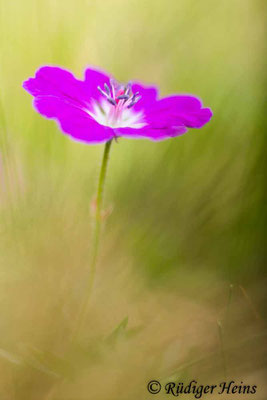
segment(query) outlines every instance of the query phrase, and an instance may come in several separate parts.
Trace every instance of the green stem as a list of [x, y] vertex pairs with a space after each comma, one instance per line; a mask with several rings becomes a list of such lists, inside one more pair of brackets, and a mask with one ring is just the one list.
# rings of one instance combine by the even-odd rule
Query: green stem
[[77, 338], [79, 334], [87, 314], [95, 278], [96, 266], [99, 246], [99, 242], [101, 230], [102, 213], [103, 199], [104, 188], [106, 175], [109, 156], [112, 140], [105, 143], [105, 145], [101, 168], [99, 177], [96, 201], [95, 219], [94, 226], [93, 242], [92, 251], [91, 261], [89, 271], [88, 283], [87, 287], [86, 296], [81, 308], [80, 314], [79, 314], [76, 328], [73, 335], [72, 342]]
[[99, 242], [101, 227], [103, 198], [104, 188], [106, 175], [109, 156], [112, 140], [111, 140], [106, 143], [103, 156], [101, 168], [99, 178], [96, 202], [95, 225], [94, 238], [91, 264], [89, 274], [89, 286], [88, 284], [89, 293], [91, 294], [92, 289], [94, 282], [96, 266], [97, 256], [98, 254]]

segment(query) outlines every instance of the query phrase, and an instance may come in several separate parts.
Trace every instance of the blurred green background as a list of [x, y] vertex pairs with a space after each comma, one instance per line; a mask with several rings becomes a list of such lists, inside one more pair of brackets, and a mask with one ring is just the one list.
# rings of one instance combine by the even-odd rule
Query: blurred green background
[[[184, 355], [175, 348], [171, 353], [176, 367], [193, 359], [192, 352], [200, 357], [207, 353], [206, 341], [212, 331], [207, 347], [226, 354], [224, 362], [233, 374], [252, 374], [263, 369], [263, 340], [265, 329], [265, 235], [266, 215], [264, 182], [266, 102], [266, 64], [263, 56], [265, 33], [266, 2], [262, 0], [157, 0], [56, 1], [52, 0], [0, 0], [0, 152], [0, 218], [0, 296], [1, 302], [0, 369], [3, 380], [0, 392], [3, 399], [146, 399], [145, 381], [168, 373], [162, 358], [166, 357], [165, 341], [179, 331]], [[64, 67], [81, 77], [86, 66], [94, 65], [109, 71], [120, 81], [138, 80], [159, 85], [161, 95], [176, 93], [192, 93], [202, 98], [204, 105], [212, 108], [214, 115], [210, 123], [201, 130], [191, 130], [184, 136], [162, 142], [121, 139], [112, 146], [104, 204], [113, 211], [105, 222], [93, 304], [84, 333], [83, 344], [106, 335], [128, 314], [131, 328], [149, 326], [130, 345], [124, 337], [123, 347], [98, 362], [98, 373], [92, 366], [94, 357], [88, 352], [89, 367], [76, 379], [55, 386], [46, 361], [33, 361], [32, 347], [51, 352], [64, 359], [78, 307], [83, 297], [83, 283], [86, 279], [85, 266], [89, 257], [91, 230], [90, 204], [95, 192], [103, 146], [88, 146], [74, 142], [60, 133], [55, 122], [45, 120], [32, 109], [31, 98], [21, 87], [23, 80], [33, 75], [39, 66], [52, 64]], [[227, 346], [232, 349], [243, 339], [260, 335], [257, 344], [245, 349], [248, 359], [227, 356]], [[231, 316], [223, 350], [220, 329], [218, 334], [216, 320], [221, 318], [229, 298]], [[202, 368], [204, 378], [217, 378], [222, 373], [219, 356]], [[91, 387], [98, 379], [113, 388], [103, 394]], [[126, 391], [118, 384], [134, 376], [137, 381]], [[146, 362], [136, 358], [141, 348], [147, 351]], [[70, 358], [79, 370], [83, 362]], [[197, 333], [198, 341], [190, 340], [192, 330]], [[155, 347], [148, 347], [156, 331]], [[129, 362], [130, 347], [135, 361]], [[196, 318], [204, 328], [195, 327]], [[159, 319], [152, 319], [153, 309]], [[190, 369], [186, 377], [194, 378]]]

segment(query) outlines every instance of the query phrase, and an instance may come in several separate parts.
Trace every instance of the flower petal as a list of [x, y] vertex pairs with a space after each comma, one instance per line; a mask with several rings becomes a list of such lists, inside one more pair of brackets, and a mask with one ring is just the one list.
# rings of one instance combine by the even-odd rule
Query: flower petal
[[212, 116], [212, 112], [210, 108], [203, 108], [195, 112], [180, 114], [181, 121], [183, 121], [184, 125], [190, 128], [200, 128], [204, 126], [207, 122], [209, 122]]
[[46, 66], [40, 68], [36, 73], [35, 77], [28, 80], [23, 83], [24, 89], [28, 91], [31, 95], [36, 96], [52, 95], [69, 101], [76, 105], [85, 106], [90, 102], [90, 93], [87, 92], [86, 86], [84, 82], [75, 78], [70, 72], [59, 67]]
[[77, 106], [74, 105], [67, 100], [53, 96], [37, 96], [34, 100], [34, 105], [39, 113], [48, 118], [56, 119], [60, 124], [62, 130], [76, 140], [90, 144], [94, 144], [108, 141], [114, 137], [114, 131], [110, 128], [99, 124], [86, 112]]
[[147, 122], [153, 124], [155, 120], [161, 119], [173, 125], [183, 125], [190, 128], [200, 128], [204, 125], [210, 120], [212, 116], [212, 111], [208, 108], [202, 108], [202, 103], [197, 97], [188, 95], [180, 95], [176, 96], [172, 96], [161, 99], [152, 105], [152, 106], [146, 113], [146, 118]]
[[100, 93], [97, 88], [99, 85], [103, 90], [104, 88], [104, 84], [110, 85], [109, 84], [112, 77], [112, 76], [105, 72], [90, 67], [85, 70], [85, 83], [87, 90], [91, 97], [97, 100], [103, 96]]
[[141, 99], [137, 102], [133, 108], [137, 111], [144, 109], [151, 106], [156, 101], [158, 92], [156, 87], [152, 86], [145, 86], [142, 84], [138, 82], [133, 82], [132, 87], [133, 94], [134, 93], [138, 92], [141, 97]]
[[190, 95], [173, 95], [171, 96], [165, 97], [158, 100], [154, 105], [153, 109], [157, 112], [162, 111], [174, 110], [178, 112], [195, 111], [201, 108], [202, 104], [200, 99], [194, 96]]
[[199, 128], [206, 124], [210, 120], [212, 113], [209, 108], [201, 108], [202, 105], [200, 100], [196, 97], [188, 95], [184, 96], [172, 96], [164, 98], [152, 103], [150, 107], [146, 107], [144, 115], [144, 120], [147, 125], [139, 129], [125, 128], [116, 129], [116, 135], [119, 135], [127, 137], [138, 138], [142, 137], [151, 139], [152, 140], [161, 140], [181, 135], [187, 131], [187, 128]]
[[187, 132], [187, 128], [184, 126], [163, 126], [159, 127], [150, 125], [139, 129], [131, 128], [119, 128], [115, 130], [116, 136], [122, 136], [128, 138], [139, 138], [137, 139], [145, 138], [156, 141], [164, 140], [173, 137], [179, 136]]

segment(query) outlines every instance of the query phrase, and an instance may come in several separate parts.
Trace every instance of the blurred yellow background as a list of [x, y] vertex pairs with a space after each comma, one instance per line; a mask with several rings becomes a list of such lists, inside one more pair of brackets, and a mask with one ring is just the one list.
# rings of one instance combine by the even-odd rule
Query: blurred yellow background
[[[266, 4], [263, 0], [106, 0], [102, 1], [0, 0], [0, 220], [0, 399], [57, 400], [131, 400], [150, 398], [145, 386], [150, 379], [209, 382], [227, 379], [259, 386], [254, 399], [266, 399], [264, 352], [266, 337], [264, 242], [266, 214], [263, 170], [266, 138], [263, 134], [266, 120], [266, 64], [263, 58]], [[202, 98], [205, 106], [213, 108], [214, 117], [201, 131], [191, 130], [184, 136], [158, 143], [142, 140], [121, 139], [112, 147], [105, 194], [105, 205], [113, 210], [105, 222], [93, 296], [85, 326], [79, 340], [70, 349], [70, 339], [79, 307], [85, 294], [86, 268], [90, 254], [91, 227], [90, 204], [95, 192], [103, 145], [88, 146], [74, 142], [60, 133], [55, 122], [45, 120], [32, 110], [32, 99], [20, 86], [40, 65], [58, 65], [73, 71], [80, 78], [86, 66], [93, 65], [107, 70], [120, 81], [139, 80], [158, 85], [161, 94], [192, 93]]]

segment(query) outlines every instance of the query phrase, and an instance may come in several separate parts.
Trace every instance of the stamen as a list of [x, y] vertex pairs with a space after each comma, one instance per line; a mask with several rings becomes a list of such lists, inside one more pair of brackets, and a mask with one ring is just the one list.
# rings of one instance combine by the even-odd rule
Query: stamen
[[112, 91], [112, 96], [115, 97], [115, 95], [117, 88], [118, 84], [117, 83], [114, 79], [111, 78], [110, 80], [110, 84]]
[[117, 103], [116, 102], [113, 98], [109, 97], [107, 97], [107, 101], [109, 101], [109, 103], [110, 103], [114, 106], [116, 106]]
[[108, 94], [99, 87], [101, 86], [97, 86], [98, 91], [105, 97], [108, 98], [109, 96], [109, 94]]
[[128, 100], [130, 96], [128, 95], [125, 94], [117, 96], [117, 99], [124, 100]]
[[105, 90], [108, 95], [110, 96], [111, 92], [110, 94], [110, 89], [108, 85], [105, 83], [104, 84]]
[[131, 102], [127, 107], [127, 108], [131, 108], [132, 107], [140, 100], [142, 96], [136, 96], [134, 94], [131, 100]]
[[124, 95], [129, 95], [131, 91], [132, 87], [132, 85], [130, 81], [126, 86], [125, 89], [124, 93], [126, 94]]

